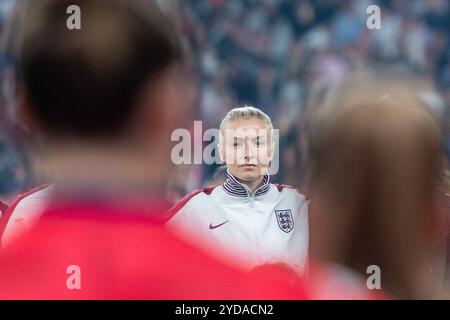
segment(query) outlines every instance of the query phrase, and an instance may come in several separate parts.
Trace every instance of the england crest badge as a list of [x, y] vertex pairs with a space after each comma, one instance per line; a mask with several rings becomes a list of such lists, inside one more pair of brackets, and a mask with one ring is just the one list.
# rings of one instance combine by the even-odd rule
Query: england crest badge
[[281, 230], [287, 233], [291, 232], [293, 229], [294, 225], [294, 221], [293, 217], [292, 212], [289, 208], [285, 210], [275, 210], [275, 214], [277, 219], [278, 224]]

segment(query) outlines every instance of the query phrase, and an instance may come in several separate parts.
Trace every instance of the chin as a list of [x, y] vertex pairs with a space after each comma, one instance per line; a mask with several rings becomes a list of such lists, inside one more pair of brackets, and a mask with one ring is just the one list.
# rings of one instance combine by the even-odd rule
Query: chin
[[255, 169], [251, 171], [246, 171], [241, 174], [241, 180], [249, 181], [253, 181], [259, 178], [260, 177], [259, 173], [259, 169]]

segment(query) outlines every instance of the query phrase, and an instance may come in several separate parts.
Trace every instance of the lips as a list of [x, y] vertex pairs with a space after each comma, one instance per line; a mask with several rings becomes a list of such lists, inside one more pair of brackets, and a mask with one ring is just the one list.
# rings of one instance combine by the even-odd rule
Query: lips
[[257, 166], [253, 164], [247, 164], [239, 166], [243, 168], [245, 169], [256, 168]]

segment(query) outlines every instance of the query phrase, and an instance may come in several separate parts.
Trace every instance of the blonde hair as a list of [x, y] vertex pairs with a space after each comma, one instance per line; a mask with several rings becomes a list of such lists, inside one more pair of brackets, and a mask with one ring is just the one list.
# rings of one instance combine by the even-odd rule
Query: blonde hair
[[229, 122], [239, 119], [247, 119], [256, 118], [264, 121], [271, 132], [273, 132], [273, 125], [271, 120], [269, 116], [258, 108], [251, 106], [245, 105], [243, 106], [234, 108], [229, 111], [223, 119], [220, 126], [220, 131], [222, 134]]

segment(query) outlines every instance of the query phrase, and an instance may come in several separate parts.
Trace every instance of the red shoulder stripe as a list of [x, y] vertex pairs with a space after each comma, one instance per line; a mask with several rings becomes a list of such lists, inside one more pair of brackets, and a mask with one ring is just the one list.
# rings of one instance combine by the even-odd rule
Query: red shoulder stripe
[[4, 217], [5, 212], [6, 213], [8, 206], [2, 202], [0, 200], [0, 218]]
[[0, 221], [0, 240], [1, 238], [10, 218], [18, 204], [24, 199], [31, 195], [44, 189], [48, 187], [50, 185], [46, 184], [34, 188], [16, 197], [12, 204], [8, 207]]
[[301, 188], [286, 184], [275, 184], [275, 185], [280, 193], [284, 188], [292, 189], [296, 190], [299, 194], [303, 196], [308, 200], [308, 196], [306, 194]]
[[209, 186], [202, 189], [197, 189], [190, 193], [186, 195], [182, 198], [171, 208], [163, 215], [163, 222], [167, 222], [168, 221], [180, 211], [192, 198], [201, 193], [204, 193], [208, 195], [219, 185], [215, 185], [213, 186]]

